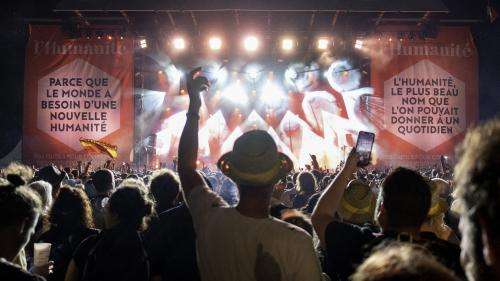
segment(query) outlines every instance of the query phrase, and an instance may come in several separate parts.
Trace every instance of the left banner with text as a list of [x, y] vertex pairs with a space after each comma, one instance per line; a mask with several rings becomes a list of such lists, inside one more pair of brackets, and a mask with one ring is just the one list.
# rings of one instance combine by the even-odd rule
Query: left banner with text
[[31, 25], [30, 36], [26, 51], [23, 141], [23, 161], [28, 164], [41, 165], [52, 163], [60, 165], [70, 165], [79, 161], [106, 161], [110, 156], [82, 145], [81, 140], [94, 140], [108, 144], [117, 150], [115, 161], [129, 162], [132, 154], [134, 125], [133, 78], [133, 39], [127, 38], [107, 37], [103, 39], [89, 38], [66, 39], [59, 26], [47, 26]]

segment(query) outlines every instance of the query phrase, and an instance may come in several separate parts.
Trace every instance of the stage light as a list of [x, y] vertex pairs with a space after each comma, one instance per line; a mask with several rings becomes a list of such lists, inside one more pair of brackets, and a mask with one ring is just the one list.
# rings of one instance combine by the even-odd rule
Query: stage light
[[320, 50], [324, 50], [328, 49], [329, 43], [330, 45], [330, 40], [326, 38], [319, 38], [317, 42], [317, 48]]
[[282, 40], [282, 44], [281, 46], [284, 51], [291, 51], [293, 49], [294, 45], [294, 40], [290, 38], [286, 38]]
[[143, 89], [141, 97], [142, 99], [141, 103], [144, 109], [148, 112], [155, 112], [159, 113], [159, 112], [163, 111], [163, 107], [162, 107], [166, 93], [162, 91], [155, 91]]
[[364, 41], [360, 39], [357, 39], [355, 42], [354, 48], [355, 47], [357, 49], [362, 49], [364, 45]]
[[263, 101], [266, 105], [273, 106], [278, 106], [285, 98], [285, 94], [283, 90], [275, 83], [271, 80], [267, 80], [262, 89], [262, 93], [260, 97], [261, 101]]
[[213, 73], [213, 78], [208, 78], [210, 79], [214, 79], [217, 84], [217, 85], [221, 86], [220, 85], [226, 82], [228, 75], [228, 73], [225, 67], [222, 67], [218, 65], [215, 65], [210, 72]]
[[254, 82], [259, 79], [262, 73], [262, 69], [257, 65], [253, 64], [246, 67], [245, 72], [246, 75], [248, 80], [249, 80], [252, 82]]
[[295, 68], [291, 67], [289, 67], [285, 72], [285, 80], [288, 82], [293, 84], [294, 81], [298, 78], [298, 74]]
[[147, 40], [143, 38], [144, 39], [140, 39], [139, 42], [140, 49], [141, 47], [142, 49], [147, 48], [148, 44], [147, 46]]
[[241, 105], [246, 105], [248, 101], [248, 97], [244, 89], [239, 80], [236, 81], [236, 82], [230, 85], [225, 89], [222, 92], [222, 97], [233, 102], [234, 103]]
[[259, 73], [258, 69], [254, 68], [253, 68], [249, 70], [248, 74], [251, 79], [257, 79], [259, 75]]
[[172, 64], [166, 68], [166, 73], [169, 80], [170, 81], [175, 84], [179, 84], [181, 79], [183, 75], [182, 71], [178, 69]]
[[254, 36], [249, 36], [244, 39], [244, 49], [250, 52], [254, 52], [258, 49], [259, 45], [259, 40]]
[[309, 92], [318, 80], [321, 72], [320, 66], [316, 63], [313, 62], [308, 64], [300, 63], [295, 63], [290, 65], [285, 71], [284, 76], [286, 85], [293, 87], [290, 89], [294, 92]]
[[224, 68], [220, 68], [216, 73], [217, 84], [218, 82], [219, 84], [219, 85], [227, 80], [228, 74], [227, 70]]
[[185, 40], [181, 37], [177, 37], [173, 39], [172, 44], [174, 49], [179, 50], [184, 50], [186, 48], [186, 44]]
[[224, 83], [225, 83], [229, 75], [226, 67], [216, 62], [210, 62], [204, 69], [204, 73], [205, 73], [207, 78], [212, 84], [216, 84], [217, 87], [219, 87]]
[[208, 42], [209, 46], [210, 49], [216, 51], [216, 50], [220, 50], [222, 47], [222, 40], [218, 37], [211, 37]]

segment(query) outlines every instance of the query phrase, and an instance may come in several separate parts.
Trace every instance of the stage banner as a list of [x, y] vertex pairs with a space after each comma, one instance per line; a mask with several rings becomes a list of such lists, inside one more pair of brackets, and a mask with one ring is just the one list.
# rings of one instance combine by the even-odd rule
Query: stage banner
[[133, 40], [128, 38], [78, 39], [66, 39], [59, 26], [43, 26], [31, 25], [30, 36], [26, 51], [24, 111], [23, 146], [23, 161], [30, 164], [41, 165], [50, 163], [61, 164], [71, 164], [79, 160], [101, 160], [110, 159], [109, 155], [86, 151], [79, 140], [101, 141], [117, 149], [117, 161], [129, 161], [133, 146], [134, 118], [133, 85]]
[[384, 124], [377, 134], [377, 141], [379, 162], [397, 165], [405, 164], [413, 166], [420, 164], [437, 163], [440, 155], [453, 156], [455, 147], [462, 139], [466, 130], [478, 120], [478, 76], [477, 53], [468, 27], [439, 27], [436, 38], [424, 39], [416, 28], [405, 26], [385, 26], [378, 29], [375, 38], [371, 39], [370, 49], [371, 59], [371, 84], [376, 94], [383, 98]]

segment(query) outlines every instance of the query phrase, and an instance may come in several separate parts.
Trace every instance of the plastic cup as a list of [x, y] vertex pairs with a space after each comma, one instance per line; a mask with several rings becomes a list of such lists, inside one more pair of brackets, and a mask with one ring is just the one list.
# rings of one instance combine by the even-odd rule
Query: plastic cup
[[48, 264], [50, 255], [51, 243], [34, 243], [34, 266], [42, 266]]

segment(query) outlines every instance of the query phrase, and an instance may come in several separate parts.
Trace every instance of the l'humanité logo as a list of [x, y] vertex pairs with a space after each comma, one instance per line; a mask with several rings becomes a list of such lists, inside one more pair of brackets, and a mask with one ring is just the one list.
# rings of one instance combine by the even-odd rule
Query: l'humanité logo
[[415, 42], [408, 42], [402, 43], [398, 41], [390, 44], [390, 48], [385, 49], [387, 53], [391, 56], [423, 56], [430, 57], [435, 56], [442, 57], [446, 57], [469, 58], [473, 56], [474, 52], [469, 43], [459, 44], [461, 43], [445, 43], [447, 44], [439, 43]]
[[118, 44], [114, 41], [92, 42], [85, 42], [75, 41], [67, 42], [51, 41], [35, 40], [33, 45], [34, 49], [33, 51], [34, 55], [105, 55], [117, 55], [126, 54], [127, 48], [125, 44]]
[[120, 128], [120, 105], [121, 101], [120, 80], [82, 59], [75, 60], [55, 70], [38, 80], [37, 111], [37, 128], [76, 151], [82, 150], [79, 140], [81, 138], [100, 140]]

